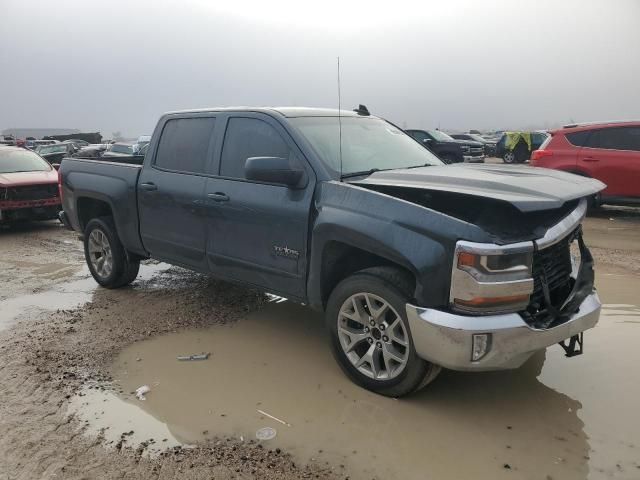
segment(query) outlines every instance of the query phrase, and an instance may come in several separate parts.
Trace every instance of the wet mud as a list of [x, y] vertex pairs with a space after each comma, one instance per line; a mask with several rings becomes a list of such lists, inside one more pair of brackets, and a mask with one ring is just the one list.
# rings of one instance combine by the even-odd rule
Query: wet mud
[[[585, 237], [597, 255], [597, 288], [605, 306], [598, 326], [585, 334], [585, 354], [568, 360], [558, 346], [536, 355], [517, 371], [468, 374], [446, 371], [423, 392], [403, 400], [386, 399], [356, 387], [346, 379], [331, 356], [319, 314], [291, 302], [268, 301], [259, 293], [153, 262], [144, 265], [134, 285], [114, 292], [97, 288], [84, 269], [81, 248], [74, 235], [50, 225], [0, 233], [0, 280], [7, 284], [0, 297], [0, 478], [163, 478], [399, 478], [640, 479], [640, 417], [637, 413], [640, 324], [640, 284], [636, 269], [640, 256], [634, 237], [640, 220], [624, 211], [616, 216], [599, 216], [586, 220]], [[271, 426], [277, 433], [272, 440], [257, 440], [257, 429]], [[179, 361], [177, 356], [211, 353], [207, 360]], [[144, 384], [151, 388], [142, 402], [132, 392]]]
[[[615, 477], [637, 475], [636, 462], [640, 453], [635, 408], [640, 392], [634, 366], [640, 359], [635, 347], [640, 335], [640, 306], [636, 305], [640, 283], [635, 277], [603, 273], [598, 280], [605, 305], [600, 325], [586, 335], [585, 355], [567, 360], [559, 346], [539, 353], [518, 371], [475, 374], [447, 372], [425, 391], [408, 399], [396, 400], [373, 395], [348, 382], [329, 354], [321, 317], [305, 307], [288, 303], [274, 303], [232, 325], [183, 332], [159, 337], [127, 347], [117, 358], [112, 367], [113, 380], [127, 393], [145, 383], [153, 386], [144, 403], [128, 393], [123, 398], [166, 425], [176, 439], [184, 443], [200, 442], [214, 434], [246, 439], [255, 438], [255, 432], [264, 426], [275, 428], [278, 436], [268, 442], [291, 453], [300, 461], [318, 458], [346, 466], [354, 478], [424, 478], [425, 472], [434, 478], [508, 478], [516, 473], [522, 478], [538, 478], [541, 472], [553, 478], [571, 479], [598, 478], [598, 473]], [[210, 351], [208, 361], [178, 362], [179, 355]], [[465, 451], [465, 462], [460, 462], [460, 451]]]

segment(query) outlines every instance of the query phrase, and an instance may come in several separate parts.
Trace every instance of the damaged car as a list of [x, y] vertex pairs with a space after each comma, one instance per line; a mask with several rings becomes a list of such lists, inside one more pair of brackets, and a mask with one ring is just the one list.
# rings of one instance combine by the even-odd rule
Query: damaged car
[[582, 353], [583, 332], [597, 325], [601, 305], [594, 287], [594, 265], [580, 229], [588, 199], [605, 186], [598, 181], [548, 169], [491, 165], [447, 165], [404, 132], [361, 106], [353, 112], [305, 108], [251, 108], [195, 110], [164, 114], [158, 122], [142, 165], [71, 158], [63, 160], [60, 171], [63, 202], [62, 222], [82, 235], [87, 265], [96, 282], [107, 288], [119, 288], [136, 279], [141, 259], [152, 258], [274, 293], [323, 311], [333, 353], [342, 370], [357, 384], [380, 394], [399, 398], [428, 385], [443, 367], [466, 372], [517, 368], [536, 352], [559, 343], [569, 357]]
[[7, 223], [20, 220], [48, 220], [57, 218], [61, 205], [58, 184], [58, 175], [55, 169], [46, 161], [35, 153], [27, 149], [16, 147], [0, 147], [0, 223]]

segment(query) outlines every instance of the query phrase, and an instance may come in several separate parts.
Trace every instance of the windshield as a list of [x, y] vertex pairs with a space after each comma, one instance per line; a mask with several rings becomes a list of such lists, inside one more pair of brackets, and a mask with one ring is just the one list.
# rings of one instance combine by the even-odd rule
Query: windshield
[[435, 139], [439, 141], [455, 141], [453, 138], [441, 131], [437, 130], [429, 130], [428, 133]]
[[111, 147], [110, 151], [116, 153], [124, 153], [129, 154], [133, 153], [133, 148], [131, 145], [115, 144]]
[[40, 154], [63, 153], [67, 151], [66, 144], [61, 144], [63, 145], [59, 145], [43, 146], [39, 147], [37, 151]]
[[36, 154], [28, 150], [9, 150], [5, 151], [0, 148], [0, 174], [20, 172], [47, 171], [51, 171], [51, 166], [44, 160]]
[[481, 136], [477, 134], [467, 134], [474, 140], [482, 143], [486, 143], [488, 140]]
[[[374, 169], [395, 169], [425, 165], [442, 165], [441, 161], [429, 151], [399, 129], [383, 120], [369, 117], [342, 117], [342, 175]], [[340, 137], [338, 117], [301, 117], [290, 119], [292, 124], [296, 126], [329, 168], [336, 172], [340, 172]]]

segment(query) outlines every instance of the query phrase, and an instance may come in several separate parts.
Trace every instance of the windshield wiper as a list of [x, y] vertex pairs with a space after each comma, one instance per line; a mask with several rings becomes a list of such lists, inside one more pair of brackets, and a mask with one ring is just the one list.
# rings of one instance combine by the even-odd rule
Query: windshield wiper
[[433, 166], [433, 164], [432, 164], [426, 163], [428, 164], [416, 165], [405, 167], [403, 168], [405, 169], [412, 169], [426, 167]]
[[362, 171], [354, 172], [349, 173], [341, 175], [340, 179], [350, 178], [360, 176], [367, 176], [372, 174], [376, 172], [387, 170], [392, 170], [390, 169], [385, 169], [373, 168], [371, 169]]

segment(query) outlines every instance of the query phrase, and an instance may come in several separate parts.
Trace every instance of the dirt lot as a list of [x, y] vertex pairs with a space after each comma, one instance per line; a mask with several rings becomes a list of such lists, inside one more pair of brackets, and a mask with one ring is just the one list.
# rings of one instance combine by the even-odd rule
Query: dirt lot
[[[640, 241], [640, 212], [632, 209], [608, 209], [587, 220], [584, 233], [598, 263], [598, 286], [605, 305], [601, 322], [586, 338], [586, 355], [567, 361], [556, 346], [537, 356], [517, 371], [477, 374], [446, 372], [428, 389], [404, 401], [383, 398], [357, 388], [344, 378], [331, 358], [318, 315], [304, 308], [162, 264], [147, 262], [134, 286], [111, 292], [97, 288], [85, 269], [79, 241], [53, 221], [0, 231], [0, 480], [48, 478], [207, 478], [397, 478], [640, 479], [640, 420], [637, 414], [640, 311]], [[179, 363], [176, 355], [211, 352], [208, 360]], [[256, 430], [271, 426], [278, 434], [273, 440], [256, 441]], [[131, 392], [144, 383], [152, 388], [143, 403]]]

